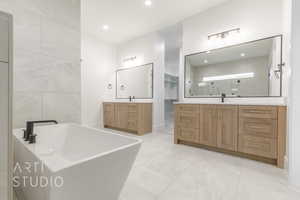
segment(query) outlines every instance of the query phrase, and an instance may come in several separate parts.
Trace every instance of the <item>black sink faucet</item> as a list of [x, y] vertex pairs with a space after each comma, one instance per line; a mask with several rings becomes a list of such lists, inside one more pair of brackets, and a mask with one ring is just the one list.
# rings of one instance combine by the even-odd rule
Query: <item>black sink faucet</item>
[[30, 144], [31, 142], [31, 144], [36, 142], [36, 136], [38, 135], [34, 135], [34, 124], [43, 123], [53, 123], [57, 124], [59, 123], [55, 120], [44, 120], [42, 121], [28, 121], [26, 125], [26, 130], [24, 130], [24, 139], [25, 141], [29, 141]]
[[223, 104], [224, 102], [225, 97], [226, 99], [226, 94], [224, 93], [223, 92], [221, 96], [222, 102]]

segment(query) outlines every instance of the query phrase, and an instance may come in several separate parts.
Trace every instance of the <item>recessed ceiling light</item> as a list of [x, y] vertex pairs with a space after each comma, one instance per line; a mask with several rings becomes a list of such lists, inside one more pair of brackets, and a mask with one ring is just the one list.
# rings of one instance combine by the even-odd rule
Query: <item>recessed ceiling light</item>
[[239, 54], [242, 56], [240, 57], [245, 57], [246, 54], [244, 53]]
[[105, 31], [109, 30], [109, 26], [108, 25], [104, 25], [103, 24], [102, 29]]
[[204, 63], [208, 63], [208, 60], [204, 60]]
[[144, 4], [146, 4], [144, 5], [148, 7], [152, 6], [152, 1], [150, 0], [145, 0]]

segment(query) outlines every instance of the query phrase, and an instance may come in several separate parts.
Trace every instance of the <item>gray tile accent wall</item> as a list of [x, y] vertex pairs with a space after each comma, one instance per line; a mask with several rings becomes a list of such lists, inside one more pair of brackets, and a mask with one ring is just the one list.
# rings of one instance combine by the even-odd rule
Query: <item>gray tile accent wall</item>
[[80, 29], [80, 0], [0, 0], [0, 10], [10, 13], [14, 16], [14, 128], [24, 127], [27, 120], [55, 119], [61, 122], [70, 122], [81, 123], [81, 79], [80, 50], [81, 46]]

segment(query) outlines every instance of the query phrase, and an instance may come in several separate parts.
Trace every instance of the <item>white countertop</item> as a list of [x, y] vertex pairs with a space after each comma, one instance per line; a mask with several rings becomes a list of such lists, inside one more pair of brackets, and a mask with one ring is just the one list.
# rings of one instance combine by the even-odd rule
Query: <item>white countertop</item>
[[225, 98], [225, 102], [223, 103], [221, 102], [221, 98], [193, 98], [187, 99], [187, 98], [182, 101], [176, 102], [173, 104], [214, 104], [233, 105], [267, 105], [282, 106], [286, 106], [287, 104], [286, 98], [284, 97], [269, 97], [265, 98]]
[[130, 102], [129, 99], [115, 99], [111, 100], [106, 100], [102, 102], [120, 103], [153, 103], [153, 99], [135, 99]]

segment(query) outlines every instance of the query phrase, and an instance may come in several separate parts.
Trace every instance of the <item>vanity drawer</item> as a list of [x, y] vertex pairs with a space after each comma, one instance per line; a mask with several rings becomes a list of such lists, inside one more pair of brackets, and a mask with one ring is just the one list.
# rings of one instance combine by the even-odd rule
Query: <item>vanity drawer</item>
[[190, 128], [186, 128], [178, 127], [176, 129], [176, 135], [178, 139], [189, 142], [197, 142], [198, 144], [199, 140], [199, 129]]
[[273, 106], [240, 106], [239, 111], [239, 113], [240, 117], [251, 118], [268, 119], [277, 119], [277, 107]]
[[200, 107], [199, 105], [189, 104], [184, 104], [180, 105], [177, 105], [176, 107], [176, 111], [180, 113], [184, 112], [191, 113], [199, 113], [199, 109]]
[[138, 110], [138, 105], [136, 104], [128, 104], [128, 112], [137, 112]]
[[277, 140], [268, 138], [258, 137], [245, 135], [241, 135], [240, 134], [239, 139], [238, 151], [244, 153], [253, 155], [260, 156], [268, 158], [273, 158], [273, 159], [277, 158]]
[[245, 118], [241, 117], [239, 121], [239, 134], [245, 134], [255, 136], [270, 138], [277, 138], [277, 120], [269, 119], [261, 119], [249, 118]]
[[199, 128], [199, 113], [187, 112], [176, 113], [176, 122], [177, 126], [185, 128], [195, 128], [195, 129]]
[[104, 110], [104, 112], [114, 112], [114, 104], [110, 103], [105, 103], [103, 104]]

